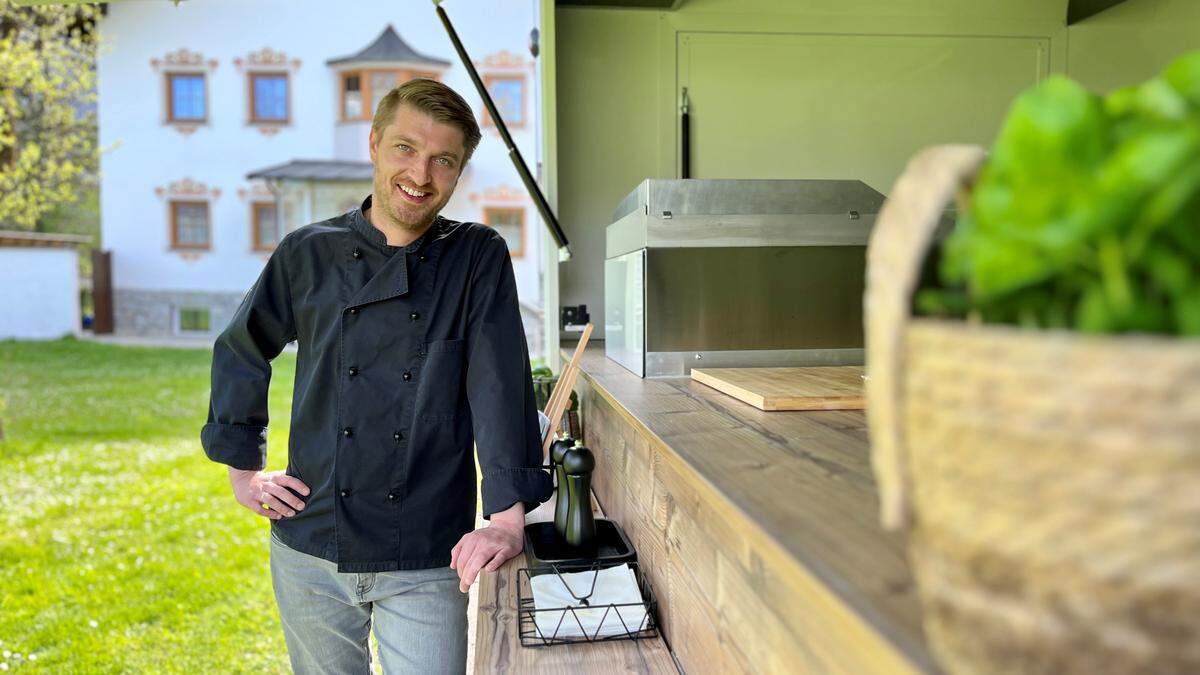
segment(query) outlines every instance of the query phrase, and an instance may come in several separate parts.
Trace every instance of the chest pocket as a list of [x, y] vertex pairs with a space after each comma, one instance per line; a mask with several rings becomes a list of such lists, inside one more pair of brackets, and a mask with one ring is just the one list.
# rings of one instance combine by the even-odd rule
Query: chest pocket
[[426, 343], [424, 364], [419, 385], [416, 411], [418, 418], [427, 421], [448, 421], [454, 419], [461, 407], [465, 393], [465, 346], [463, 340], [443, 340]]

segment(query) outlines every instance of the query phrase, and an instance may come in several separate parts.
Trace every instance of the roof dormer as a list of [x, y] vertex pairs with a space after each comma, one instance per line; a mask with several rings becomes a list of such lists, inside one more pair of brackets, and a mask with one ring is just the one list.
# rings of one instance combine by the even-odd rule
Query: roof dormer
[[369, 121], [383, 96], [394, 87], [412, 78], [423, 77], [439, 80], [450, 65], [449, 61], [421, 54], [408, 45], [389, 24], [373, 42], [354, 54], [327, 60], [327, 64], [337, 72], [340, 84], [339, 118], [342, 122]]

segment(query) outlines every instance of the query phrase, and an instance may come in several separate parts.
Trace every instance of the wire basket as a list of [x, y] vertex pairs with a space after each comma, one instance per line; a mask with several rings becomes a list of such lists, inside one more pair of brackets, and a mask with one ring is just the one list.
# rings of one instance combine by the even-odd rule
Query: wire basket
[[[602, 569], [614, 566], [597, 561], [587, 566], [573, 565], [564, 566], [555, 564], [517, 569], [518, 593], [518, 623], [520, 642], [523, 647], [541, 647], [562, 644], [658, 638], [657, 604], [654, 599], [649, 579], [635, 562], [621, 563], [629, 565], [637, 581], [642, 602], [591, 605], [587, 602], [594, 590], [596, 577]], [[580, 601], [580, 606], [536, 608], [533, 597], [531, 578], [545, 574], [555, 574], [562, 580], [562, 573], [593, 571], [590, 585], [586, 588], [572, 588], [563, 580], [564, 585], [572, 596]], [[580, 614], [585, 611], [593, 614], [600, 612], [600, 619], [593, 634], [588, 634]], [[554, 628], [548, 631], [538, 625], [538, 615], [552, 617]], [[615, 624], [622, 629], [612, 634], [600, 635], [604, 627]], [[581, 635], [564, 634], [565, 626], [577, 627]]]

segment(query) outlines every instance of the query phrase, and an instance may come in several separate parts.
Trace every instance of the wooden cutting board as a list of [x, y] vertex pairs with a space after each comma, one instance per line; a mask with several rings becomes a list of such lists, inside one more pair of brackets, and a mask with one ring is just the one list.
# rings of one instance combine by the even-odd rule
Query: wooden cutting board
[[693, 379], [765, 411], [865, 409], [864, 384], [862, 377], [865, 369], [861, 366], [840, 366], [836, 367], [727, 368], [693, 368], [690, 375]]

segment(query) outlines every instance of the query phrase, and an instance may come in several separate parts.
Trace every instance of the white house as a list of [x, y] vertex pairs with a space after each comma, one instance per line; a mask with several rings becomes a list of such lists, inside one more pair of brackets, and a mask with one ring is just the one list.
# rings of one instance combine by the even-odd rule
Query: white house
[[80, 334], [80, 290], [78, 248], [90, 240], [87, 236], [40, 233], [0, 229], [0, 339], [51, 339]]
[[[214, 335], [222, 329], [283, 233], [356, 207], [372, 188], [367, 136], [375, 105], [390, 88], [414, 76], [436, 77], [461, 93], [476, 111], [485, 135], [443, 214], [450, 218], [491, 224], [508, 239], [533, 356], [542, 351], [541, 223], [499, 135], [428, 0], [330, 4], [319, 0], [193, 0], [179, 5], [153, 0], [110, 3], [100, 27], [98, 105], [101, 154], [101, 246], [111, 252], [115, 332], [119, 335], [168, 336]], [[531, 0], [496, 0], [447, 4], [446, 8], [524, 157], [537, 157], [538, 123], [535, 63], [529, 48], [538, 8]]]

